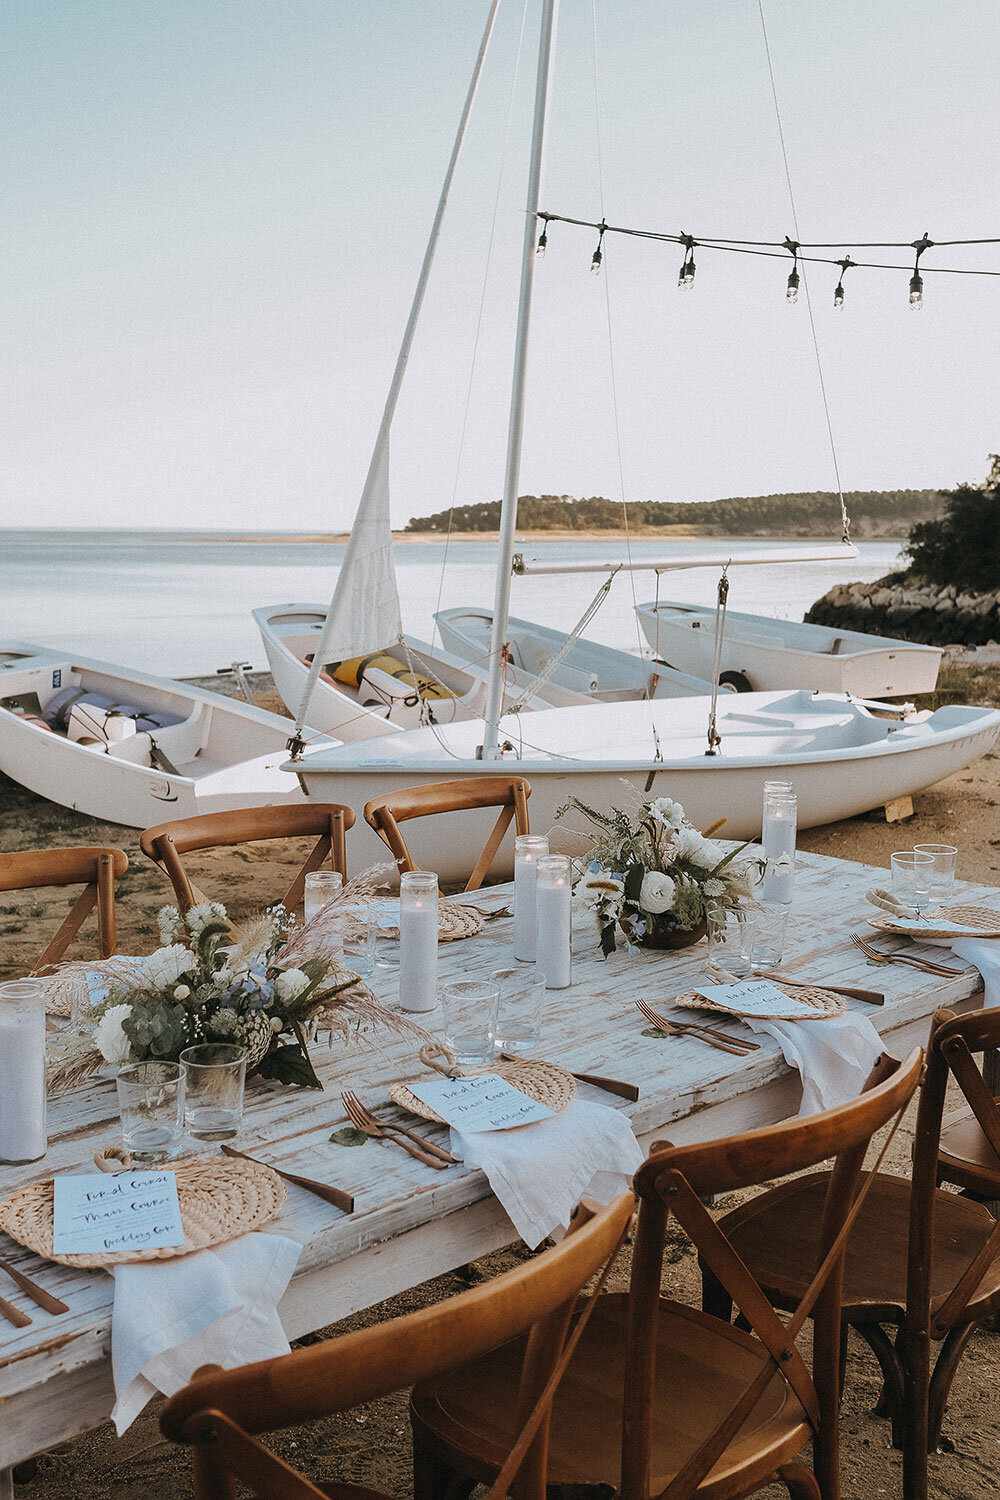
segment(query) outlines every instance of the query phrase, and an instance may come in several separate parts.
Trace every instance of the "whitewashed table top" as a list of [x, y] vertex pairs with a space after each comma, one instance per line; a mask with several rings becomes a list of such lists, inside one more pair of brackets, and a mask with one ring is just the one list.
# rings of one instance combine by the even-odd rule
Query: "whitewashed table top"
[[[485, 1198], [495, 1204], [483, 1174], [457, 1165], [439, 1173], [380, 1141], [350, 1148], [330, 1142], [330, 1133], [345, 1123], [339, 1091], [350, 1086], [371, 1106], [385, 1105], [389, 1083], [420, 1073], [413, 1044], [382, 1035], [359, 1047], [315, 1050], [314, 1057], [325, 1091], [251, 1086], [239, 1147], [276, 1166], [336, 1184], [355, 1193], [356, 1209], [351, 1217], [293, 1186], [275, 1230], [298, 1238], [305, 1245], [293, 1287], [314, 1293], [299, 1302], [289, 1330], [293, 1337], [387, 1296], [377, 1260], [400, 1235], [430, 1248], [390, 1285], [414, 1285], [504, 1241], [494, 1225], [491, 1242], [478, 1243], [475, 1225]], [[652, 1039], [633, 1001], [640, 995], [662, 1009], [703, 976], [704, 944], [677, 953], [621, 952], [603, 961], [592, 924], [580, 916], [574, 926], [574, 982], [568, 990], [547, 994], [543, 1056], [577, 1071], [609, 1076], [638, 1085], [641, 1098], [633, 1104], [587, 1090], [586, 1096], [627, 1112], [644, 1145], [685, 1122], [684, 1139], [697, 1133], [697, 1115], [724, 1117], [712, 1106], [729, 1105], [730, 1129], [749, 1128], [754, 1096], [788, 1071], [775, 1042], [763, 1037], [761, 1051], [739, 1058], [686, 1038]], [[0, 1252], [69, 1304], [70, 1313], [53, 1318], [23, 1297], [10, 1282], [0, 1291], [31, 1315], [32, 1326], [19, 1330], [0, 1320], [0, 1399], [13, 1417], [21, 1403], [31, 1419], [16, 1442], [0, 1427], [0, 1466], [92, 1425], [106, 1413], [113, 1279], [103, 1272], [82, 1272], [44, 1262], [0, 1234]], [[946, 980], [902, 966], [873, 968], [849, 942], [849, 932], [865, 926], [867, 889], [885, 881], [885, 870], [823, 856], [801, 853], [784, 970], [819, 981], [838, 982], [885, 992], [884, 1007], [849, 1001], [889, 1037], [940, 1007], [967, 1001], [980, 985], [975, 969]], [[95, 1150], [119, 1138], [114, 1079], [103, 1078], [50, 1102], [48, 1155], [40, 1164], [0, 1168], [0, 1193], [52, 1172], [89, 1167]], [[488, 924], [480, 937], [440, 947], [439, 978], [486, 976], [512, 962], [512, 921], [506, 918]], [[502, 885], [466, 898], [489, 910], [509, 904], [512, 888]], [[961, 896], [1000, 909], [1000, 890], [963, 884]], [[395, 999], [391, 970], [371, 982], [385, 1000]], [[354, 1266], [348, 1286], [333, 1277], [339, 1264]], [[92, 1380], [105, 1394], [76, 1396]], [[75, 1377], [60, 1404], [60, 1378]], [[943, 950], [913, 948], [941, 961]], [[435, 1014], [415, 1018], [434, 1029]], [[65, 1410], [76, 1399], [81, 1405], [75, 1416]]]

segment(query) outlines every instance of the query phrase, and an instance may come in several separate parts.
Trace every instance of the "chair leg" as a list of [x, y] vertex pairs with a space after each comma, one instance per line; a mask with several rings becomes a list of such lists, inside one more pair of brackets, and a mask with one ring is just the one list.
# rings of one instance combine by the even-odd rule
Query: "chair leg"
[[927, 1332], [908, 1332], [904, 1338], [902, 1330], [898, 1346], [904, 1369], [903, 1437], [903, 1500], [927, 1500], [930, 1381], [930, 1341]]
[[964, 1351], [977, 1325], [972, 1322], [961, 1327], [952, 1329], [944, 1340], [930, 1380], [928, 1430], [928, 1452], [934, 1452], [939, 1445], [942, 1425], [953, 1380]]
[[893, 1447], [903, 1447], [904, 1370], [898, 1350], [881, 1325], [873, 1323], [858, 1323], [853, 1325], [856, 1331], [866, 1342], [878, 1360], [883, 1380], [883, 1386], [873, 1414], [877, 1416], [891, 1418]]
[[733, 1300], [722, 1284], [707, 1265], [701, 1264], [702, 1282], [702, 1307], [703, 1311], [727, 1323], [732, 1322]]
[[786, 1487], [791, 1500], [824, 1500], [814, 1473], [803, 1464], [794, 1463], [779, 1469], [779, 1477]]

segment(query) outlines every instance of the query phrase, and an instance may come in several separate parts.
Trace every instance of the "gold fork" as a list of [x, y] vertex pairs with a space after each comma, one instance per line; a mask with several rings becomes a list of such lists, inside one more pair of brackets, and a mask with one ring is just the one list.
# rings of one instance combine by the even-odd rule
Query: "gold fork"
[[856, 932], [850, 934], [851, 943], [860, 950], [870, 962], [882, 965], [900, 963], [940, 977], [958, 977], [962, 971], [905, 953], [897, 950], [889, 953], [879, 949], [861, 934]]
[[384, 1139], [398, 1145], [414, 1158], [437, 1170], [445, 1170], [450, 1163], [441, 1157], [419, 1147], [403, 1133], [395, 1133], [394, 1127], [386, 1127], [372, 1115], [353, 1092], [345, 1091], [342, 1095], [343, 1105], [353, 1125], [363, 1133], [373, 1138]]
[[744, 1056], [751, 1052], [759, 1049], [759, 1044], [705, 1027], [690, 1023], [673, 1021], [661, 1015], [640, 998], [635, 1003], [643, 1016], [654, 1025], [670, 1034], [681, 1036], [690, 1036], [720, 1050], [739, 1056]]

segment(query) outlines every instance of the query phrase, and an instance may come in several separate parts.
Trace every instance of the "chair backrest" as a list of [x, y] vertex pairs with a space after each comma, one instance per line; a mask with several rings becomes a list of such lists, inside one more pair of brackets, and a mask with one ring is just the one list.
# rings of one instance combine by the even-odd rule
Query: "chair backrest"
[[[215, 1367], [197, 1372], [191, 1383], [168, 1401], [160, 1425], [167, 1438], [195, 1447], [195, 1492], [200, 1500], [221, 1500], [232, 1495], [232, 1480], [237, 1478], [255, 1494], [287, 1500], [326, 1494], [253, 1440], [252, 1434], [276, 1430], [351, 1408], [450, 1370], [530, 1330], [518, 1390], [510, 1393], [520, 1428], [552, 1385], [577, 1297], [591, 1276], [615, 1256], [631, 1220], [635, 1200], [629, 1192], [595, 1214], [582, 1208], [563, 1242], [485, 1284], [417, 1312], [270, 1360], [225, 1372]], [[544, 1500], [548, 1437], [547, 1415], [539, 1426], [521, 1469], [517, 1489], [523, 1500]]]
[[1000, 1010], [990, 1008], [958, 1016], [943, 1010], [933, 1017], [928, 1049], [927, 1072], [918, 1112], [914, 1150], [908, 1251], [907, 1322], [909, 1329], [939, 1337], [965, 1321], [965, 1310], [985, 1271], [1000, 1252], [1000, 1221], [964, 1270], [952, 1289], [931, 1309], [931, 1279], [938, 1164], [945, 1099], [950, 1078], [956, 1081], [996, 1156], [996, 1195], [1000, 1199], [1000, 1108], [975, 1061], [976, 1055], [1000, 1047]]
[[36, 960], [32, 973], [42, 973], [61, 959], [92, 910], [97, 909], [98, 937], [100, 957], [109, 957], [114, 953], [117, 939], [115, 900], [115, 883], [128, 869], [128, 858], [123, 850], [110, 847], [71, 847], [40, 851], [27, 851], [0, 854], [0, 892], [84, 884], [83, 889], [56, 933]]
[[496, 807], [500, 809], [498, 818], [473, 868], [465, 888], [469, 892], [480, 887], [513, 820], [517, 835], [530, 832], [527, 803], [532, 788], [524, 778], [484, 775], [401, 789], [370, 800], [364, 806], [365, 819], [390, 849], [402, 874], [421, 867], [414, 862], [399, 825], [412, 819], [454, 812]]
[[[691, 1500], [778, 1372], [786, 1380], [815, 1431], [815, 1465], [819, 1475], [836, 1476], [843, 1255], [850, 1229], [865, 1197], [858, 1184], [865, 1153], [874, 1133], [894, 1117], [898, 1123], [921, 1078], [922, 1054], [917, 1048], [903, 1064], [885, 1056], [878, 1062], [865, 1091], [845, 1106], [720, 1140], [680, 1147], [658, 1145], [636, 1175], [634, 1185], [641, 1204], [631, 1281], [622, 1445], [621, 1500], [647, 1500], [653, 1422], [664, 1417], [653, 1412], [653, 1380], [665, 1235], [671, 1213], [690, 1238], [702, 1259], [739, 1308], [770, 1357], [718, 1427], [698, 1447], [659, 1500]], [[702, 1201], [706, 1195], [757, 1186], [832, 1158], [836, 1159], [825, 1202], [816, 1274], [787, 1326]], [[815, 1327], [812, 1374], [808, 1371], [794, 1341], [814, 1308]]]
[[162, 824], [145, 830], [140, 837], [141, 850], [169, 876], [182, 914], [203, 898], [186, 873], [181, 856], [191, 852], [252, 842], [317, 836], [317, 842], [281, 899], [289, 910], [299, 907], [303, 900], [306, 874], [319, 869], [329, 856], [330, 865], [347, 881], [346, 833], [355, 823], [354, 811], [341, 804], [308, 804], [257, 807], [210, 814]]

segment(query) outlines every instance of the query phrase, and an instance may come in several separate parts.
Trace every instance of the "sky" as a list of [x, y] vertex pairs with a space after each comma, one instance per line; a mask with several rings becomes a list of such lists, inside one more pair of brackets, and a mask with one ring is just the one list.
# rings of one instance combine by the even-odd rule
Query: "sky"
[[[212, 526], [300, 530], [346, 528], [356, 504], [486, 9], [482, 0], [9, 0], [0, 9], [5, 184], [0, 525]], [[536, 283], [521, 491], [679, 500], [834, 487], [805, 299], [786, 304], [784, 262], [700, 251], [694, 290], [677, 290], [678, 246], [609, 238], [602, 276], [589, 275], [592, 232], [553, 225]], [[764, 1], [802, 240], [903, 240], [997, 236], [1000, 10], [994, 0]], [[793, 232], [756, 0], [597, 0], [597, 136], [592, 0], [562, 0], [542, 205], [551, 212], [672, 232], [776, 241]], [[394, 520], [500, 495], [540, 0], [504, 0], [393, 433], [391, 481]], [[834, 267], [807, 267], [844, 488], [942, 487], [982, 475], [987, 452], [1000, 447], [997, 389], [1000, 278], [927, 276], [923, 311], [907, 308], [907, 272], [851, 271], [844, 310], [833, 312]], [[999, 246], [929, 252], [924, 263], [1000, 268]]]

